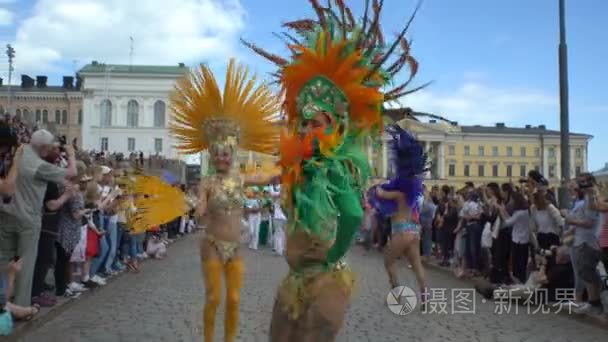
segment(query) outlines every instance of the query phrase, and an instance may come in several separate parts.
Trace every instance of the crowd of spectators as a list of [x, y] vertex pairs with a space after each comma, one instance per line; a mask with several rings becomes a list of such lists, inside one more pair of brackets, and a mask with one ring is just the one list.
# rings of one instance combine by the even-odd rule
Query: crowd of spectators
[[78, 151], [77, 147], [43, 129], [32, 132], [14, 120], [0, 120], [0, 158], [1, 162], [0, 198], [0, 335], [10, 335], [13, 320], [31, 320], [42, 308], [56, 305], [59, 297], [76, 298], [89, 289], [104, 286], [109, 278], [123, 271], [139, 272], [139, 261], [148, 258], [163, 258], [166, 253], [166, 246], [176, 238], [192, 230], [195, 224], [190, 216], [177, 217], [171, 222], [160, 227], [150, 227], [145, 233], [131, 230], [130, 219], [135, 211], [134, 200], [125, 187], [134, 165], [128, 160], [119, 160], [116, 164], [93, 152]]
[[[490, 289], [524, 286], [549, 289], [549, 298], [554, 299], [556, 289], [575, 289], [572, 302], [575, 312], [598, 314], [604, 311], [599, 293], [606, 288], [605, 272], [608, 268], [608, 213], [608, 198], [602, 197], [593, 176], [588, 173], [583, 173], [568, 183], [569, 194], [572, 201], [565, 209], [559, 210], [554, 192], [549, 187], [548, 181], [538, 171], [532, 171], [519, 184], [507, 183], [503, 184], [491, 183], [477, 187], [469, 181], [464, 188], [458, 189], [445, 185], [425, 189], [425, 194], [419, 205], [419, 221], [421, 228], [421, 253], [426, 262], [434, 262], [444, 267], [451, 267], [457, 277], [483, 279]], [[390, 218], [381, 217], [367, 204], [361, 240], [368, 249], [372, 247], [382, 250], [390, 238]]]

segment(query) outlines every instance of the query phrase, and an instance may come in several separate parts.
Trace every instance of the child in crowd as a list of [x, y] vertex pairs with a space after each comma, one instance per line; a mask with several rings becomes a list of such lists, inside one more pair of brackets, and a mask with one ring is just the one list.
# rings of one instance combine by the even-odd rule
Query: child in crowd
[[160, 239], [160, 238], [156, 233], [149, 238], [147, 245], [146, 252], [149, 257], [156, 259], [163, 259], [166, 255], [166, 243]]

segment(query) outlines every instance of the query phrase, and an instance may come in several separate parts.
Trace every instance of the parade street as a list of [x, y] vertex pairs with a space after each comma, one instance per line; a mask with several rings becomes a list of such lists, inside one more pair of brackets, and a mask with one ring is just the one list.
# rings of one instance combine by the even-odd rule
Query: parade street
[[[204, 292], [198, 250], [198, 233], [181, 239], [170, 246], [166, 260], [144, 262], [140, 274], [124, 274], [104, 287], [69, 304], [63, 312], [35, 326], [21, 341], [33, 342], [52, 341], [60, 342], [85, 341], [201, 341], [202, 315]], [[405, 316], [394, 315], [386, 305], [388, 283], [379, 252], [365, 252], [361, 247], [354, 247], [348, 260], [360, 277], [352, 305], [338, 341], [481, 341], [485, 342], [494, 341], [606, 341], [606, 331], [585, 322], [560, 314], [527, 314], [522, 306], [518, 314], [495, 314], [495, 303], [482, 303], [482, 297], [475, 295], [475, 313], [452, 314], [451, 305], [448, 300], [446, 314], [422, 314], [419, 309]], [[288, 269], [283, 258], [272, 255], [270, 250], [251, 251], [247, 249], [243, 251], [247, 265], [245, 284], [242, 295], [239, 341], [267, 341], [271, 310], [277, 285]], [[428, 270], [429, 285], [436, 288], [446, 288], [448, 293], [453, 289], [471, 288], [467, 283], [458, 281], [451, 275], [435, 270]], [[414, 280], [404, 263], [400, 263], [402, 281], [414, 288]], [[223, 308], [218, 313], [217, 341], [223, 340]]]

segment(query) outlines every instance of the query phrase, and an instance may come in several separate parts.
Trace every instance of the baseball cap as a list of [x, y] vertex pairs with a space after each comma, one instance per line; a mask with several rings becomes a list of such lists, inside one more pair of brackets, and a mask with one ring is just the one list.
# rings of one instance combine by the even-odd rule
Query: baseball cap
[[36, 131], [32, 134], [31, 139], [30, 141], [32, 145], [36, 146], [40, 146], [51, 145], [54, 143], [55, 139], [52, 133], [44, 129], [41, 129]]

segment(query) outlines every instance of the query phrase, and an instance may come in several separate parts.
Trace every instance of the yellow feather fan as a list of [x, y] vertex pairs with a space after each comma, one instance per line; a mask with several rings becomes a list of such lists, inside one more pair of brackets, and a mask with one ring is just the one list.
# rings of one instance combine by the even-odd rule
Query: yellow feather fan
[[280, 113], [280, 102], [265, 84], [256, 86], [256, 76], [249, 77], [248, 69], [242, 65], [235, 65], [235, 61], [231, 58], [227, 71], [223, 97], [212, 72], [205, 65], [201, 65], [177, 82], [176, 88], [171, 98], [172, 117], [169, 130], [177, 142], [177, 150], [187, 154], [200, 152], [215, 144], [226, 144], [246, 150], [272, 154], [278, 150], [279, 134], [277, 123]]
[[152, 227], [167, 223], [184, 214], [190, 210], [190, 206], [187, 197], [180, 189], [163, 182], [159, 177], [139, 175], [135, 177], [134, 187], [135, 205], [137, 210], [132, 220], [132, 227], [135, 232], [144, 232]]

